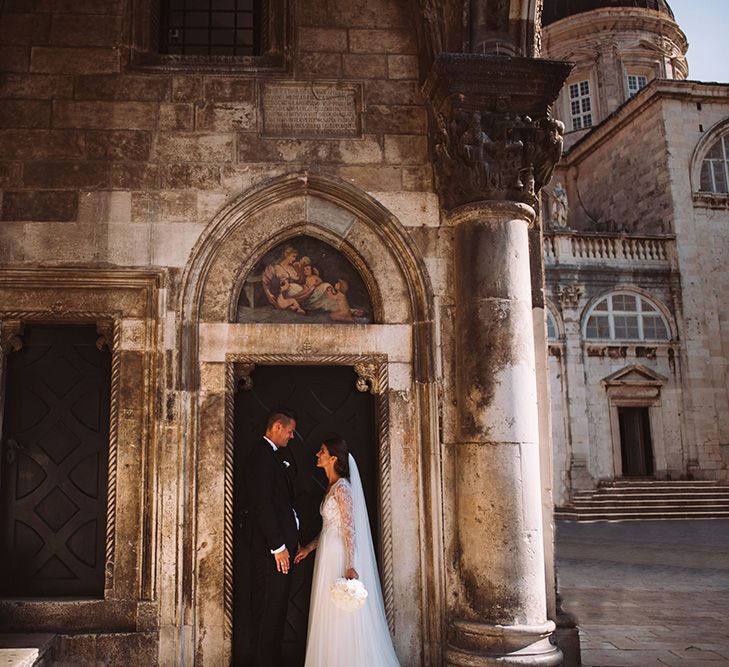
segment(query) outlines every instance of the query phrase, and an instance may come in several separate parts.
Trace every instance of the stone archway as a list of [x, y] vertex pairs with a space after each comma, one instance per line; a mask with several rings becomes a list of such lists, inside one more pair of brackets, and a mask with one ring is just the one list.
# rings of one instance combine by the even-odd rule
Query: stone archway
[[[362, 367], [363, 386], [378, 390], [380, 446], [389, 464], [380, 467], [380, 486], [390, 488], [396, 480], [396, 495], [411, 502], [394, 504], [386, 498], [380, 509], [392, 522], [390, 553], [410, 554], [408, 562], [387, 564], [396, 646], [409, 651], [408, 662], [439, 662], [439, 657], [424, 658], [424, 652], [439, 653], [443, 598], [442, 513], [440, 491], [440, 457], [437, 442], [432, 291], [421, 258], [397, 219], [372, 198], [346, 183], [300, 174], [274, 180], [229, 204], [209, 225], [194, 248], [183, 277], [178, 307], [180, 356], [177, 361], [177, 380], [181, 410], [185, 417], [179, 442], [178, 525], [184, 526], [175, 546], [182, 585], [175, 608], [163, 609], [163, 625], [173, 625], [172, 615], [185, 617], [186, 634], [179, 640], [177, 654], [199, 664], [227, 664], [230, 658], [232, 561], [229, 557], [231, 500], [231, 409], [236, 369], [243, 363], [339, 363]], [[376, 305], [375, 324], [358, 326], [315, 324], [278, 326], [232, 323], [231, 313], [247, 270], [274, 243], [296, 235], [310, 235], [327, 241], [361, 267]]]

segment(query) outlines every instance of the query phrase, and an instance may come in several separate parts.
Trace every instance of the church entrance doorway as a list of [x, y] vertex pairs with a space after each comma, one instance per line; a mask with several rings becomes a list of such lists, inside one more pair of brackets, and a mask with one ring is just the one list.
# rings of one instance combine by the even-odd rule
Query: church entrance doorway
[[[297, 413], [297, 432], [285, 452], [293, 478], [296, 509], [301, 522], [300, 541], [304, 545], [320, 531], [319, 507], [326, 487], [326, 479], [322, 471], [316, 468], [314, 455], [324, 438], [334, 433], [343, 436], [348, 442], [361, 474], [374, 542], [378, 545], [380, 532], [378, 492], [378, 450], [374, 398], [370, 393], [356, 390], [357, 376], [351, 366], [282, 365], [278, 366], [260, 365], [251, 373], [251, 383], [237, 392], [235, 401], [234, 450], [233, 665], [250, 665], [250, 530], [245, 483], [245, 469], [250, 449], [263, 436], [267, 414], [274, 408], [285, 407]], [[303, 666], [308, 620], [309, 599], [314, 560], [310, 556], [294, 568], [291, 593], [284, 638], [284, 666]]]
[[21, 350], [8, 354], [3, 428], [0, 503], [0, 563], [0, 595], [16, 597], [104, 597], [104, 561], [111, 377], [111, 353], [99, 341], [96, 325], [48, 325], [34, 324], [25, 326]]
[[654, 473], [654, 458], [651, 434], [649, 411], [649, 407], [619, 407], [618, 412], [621, 442], [622, 472], [624, 477], [651, 477]]

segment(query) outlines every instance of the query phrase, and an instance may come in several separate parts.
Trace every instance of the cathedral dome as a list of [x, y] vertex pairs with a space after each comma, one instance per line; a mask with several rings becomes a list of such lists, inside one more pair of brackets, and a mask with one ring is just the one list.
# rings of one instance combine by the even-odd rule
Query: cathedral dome
[[653, 10], [668, 15], [671, 19], [675, 18], [667, 0], [545, 0], [543, 10], [542, 25], [545, 26], [568, 17], [597, 9], [626, 7], [627, 8], [640, 8]]

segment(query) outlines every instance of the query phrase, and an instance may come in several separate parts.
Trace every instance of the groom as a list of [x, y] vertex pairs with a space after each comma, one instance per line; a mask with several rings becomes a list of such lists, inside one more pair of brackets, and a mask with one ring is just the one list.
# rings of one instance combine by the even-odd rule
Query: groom
[[252, 447], [247, 466], [247, 477], [252, 526], [252, 646], [255, 667], [270, 667], [280, 664], [282, 643], [291, 581], [290, 570], [297, 550], [299, 521], [293, 506], [293, 487], [289, 473], [292, 463], [284, 458], [278, 450], [286, 447], [295, 434], [296, 421], [294, 414], [287, 410], [277, 410], [268, 415], [266, 431], [263, 439]]

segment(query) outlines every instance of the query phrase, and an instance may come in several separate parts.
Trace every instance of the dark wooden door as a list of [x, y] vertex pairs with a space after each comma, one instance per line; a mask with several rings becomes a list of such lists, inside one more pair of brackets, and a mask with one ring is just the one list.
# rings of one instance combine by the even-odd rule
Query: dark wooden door
[[635, 408], [629, 407], [618, 407], [619, 415], [623, 477], [651, 477], [654, 473], [654, 462], [652, 446], [649, 413], [649, 409], [642, 407]]
[[[246, 506], [245, 467], [251, 445], [258, 442], [264, 433], [267, 414], [276, 407], [288, 407], [297, 413], [297, 433], [285, 451], [296, 471], [295, 485], [296, 509], [301, 521], [300, 540], [304, 545], [319, 532], [321, 525], [319, 507], [326, 485], [326, 479], [322, 471], [315, 467], [315, 454], [324, 438], [336, 432], [346, 439], [357, 462], [363, 482], [374, 540], [378, 540], [379, 530], [377, 484], [377, 448], [373, 396], [355, 389], [356, 376], [352, 368], [341, 366], [260, 366], [253, 372], [253, 389], [237, 392], [235, 408], [235, 449], [234, 636], [233, 644], [234, 665], [247, 665], [250, 661], [250, 530], [247, 524]], [[292, 570], [292, 589], [283, 641], [284, 665], [297, 667], [303, 664], [308, 620], [309, 600], [314, 559], [310, 556]]]
[[26, 326], [22, 349], [8, 355], [3, 428], [0, 509], [2, 521], [0, 539], [0, 595], [19, 597], [103, 597], [110, 386], [110, 352], [96, 348], [97, 335], [95, 326]]

